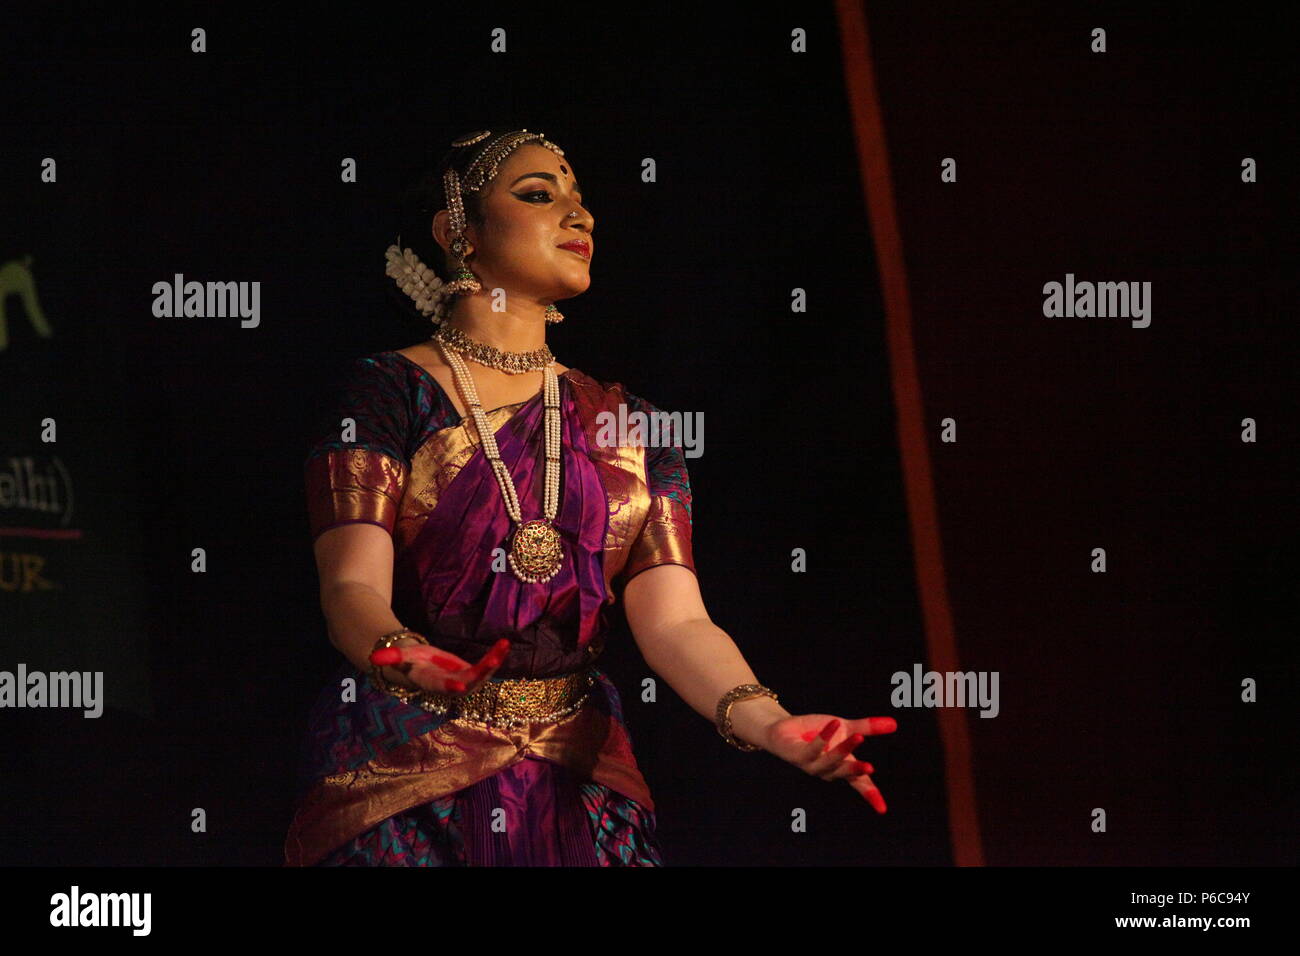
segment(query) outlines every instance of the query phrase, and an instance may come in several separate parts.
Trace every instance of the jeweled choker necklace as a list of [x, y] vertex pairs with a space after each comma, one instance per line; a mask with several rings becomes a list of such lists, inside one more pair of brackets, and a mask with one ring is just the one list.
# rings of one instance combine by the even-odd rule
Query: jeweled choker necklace
[[525, 352], [515, 352], [505, 351], [473, 339], [458, 329], [443, 323], [430, 340], [443, 343], [476, 363], [510, 374], [520, 374], [545, 369], [556, 361], [548, 346], [544, 345], [539, 349]]

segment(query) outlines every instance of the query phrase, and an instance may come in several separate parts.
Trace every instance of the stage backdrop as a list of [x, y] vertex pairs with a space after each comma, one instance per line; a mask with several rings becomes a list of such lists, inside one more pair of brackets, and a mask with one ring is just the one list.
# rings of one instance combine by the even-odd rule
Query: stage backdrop
[[[1295, 446], [1293, 249], [1296, 66], [1282, 39], [1295, 31], [1276, 16], [1239, 10], [1217, 26], [1202, 17], [1105, 4], [1027, 12], [1022, 4], [867, 4], [865, 20], [885, 129], [899, 248], [882, 257], [886, 285], [908, 293], [889, 297], [889, 326], [908, 323], [923, 396], [919, 438], [931, 464], [944, 576], [924, 567], [923, 602], [950, 611], [962, 670], [1000, 675], [1001, 707], [996, 717], [967, 716], [975, 809], [985, 862], [995, 865], [1271, 865], [1296, 862], [1293, 710], [1295, 477], [1286, 449]], [[858, 5], [840, 4], [841, 21], [852, 24]], [[970, 831], [953, 835], [958, 847], [971, 851]]]

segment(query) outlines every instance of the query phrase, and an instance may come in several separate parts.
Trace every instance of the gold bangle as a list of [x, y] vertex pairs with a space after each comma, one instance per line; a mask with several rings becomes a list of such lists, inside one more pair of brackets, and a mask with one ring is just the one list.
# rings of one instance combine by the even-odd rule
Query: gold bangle
[[399, 640], [405, 637], [410, 637], [415, 638], [418, 642], [428, 646], [429, 642], [420, 634], [408, 628], [404, 628], [385, 634], [378, 639], [373, 649], [375, 650], [387, 648], [392, 646]]
[[750, 752], [762, 750], [762, 747], [748, 743], [736, 737], [732, 732], [730, 713], [732, 705], [740, 701], [762, 696], [766, 696], [778, 701], [777, 694], [765, 686], [758, 684], [743, 684], [729, 691], [720, 698], [717, 708], [715, 723], [719, 733], [728, 743], [743, 751]]
[[[419, 697], [421, 692], [398, 686], [391, 685], [382, 675], [382, 667], [371, 664], [370, 680], [381, 692], [391, 694], [406, 703], [410, 703]], [[393, 647], [399, 640], [409, 637], [413, 638], [419, 643], [429, 646], [429, 642], [420, 633], [404, 628], [381, 636], [376, 642], [372, 651]]]

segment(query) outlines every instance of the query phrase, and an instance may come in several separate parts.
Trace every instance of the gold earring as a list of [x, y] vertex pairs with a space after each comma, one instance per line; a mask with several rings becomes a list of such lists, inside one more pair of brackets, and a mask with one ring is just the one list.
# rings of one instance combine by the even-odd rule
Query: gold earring
[[451, 294], [473, 294], [481, 291], [481, 286], [477, 278], [465, 263], [465, 257], [472, 251], [463, 236], [457, 236], [451, 244], [451, 250], [458, 264], [451, 280], [446, 286], [447, 292]]

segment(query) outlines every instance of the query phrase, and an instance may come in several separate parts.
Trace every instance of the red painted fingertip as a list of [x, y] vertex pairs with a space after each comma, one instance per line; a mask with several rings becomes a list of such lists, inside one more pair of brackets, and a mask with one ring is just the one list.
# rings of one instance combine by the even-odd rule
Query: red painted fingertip
[[821, 732], [820, 736], [823, 741], [828, 741], [834, 734], [840, 725], [840, 719], [831, 719]]
[[865, 796], [868, 801], [878, 813], [882, 814], [886, 813], [887, 809], [885, 801], [881, 792], [874, 788], [867, 791]]
[[391, 647], [377, 650], [372, 652], [370, 656], [370, 662], [376, 666], [389, 666], [401, 663], [402, 659], [401, 653], [397, 648]]
[[447, 689], [450, 691], [459, 693], [464, 691], [466, 686], [464, 683], [458, 680], [448, 680], [446, 683]]
[[815, 739], [818, 735], [815, 731], [810, 731], [805, 733], [801, 734], [801, 739], [806, 742], [810, 742]]
[[863, 773], [870, 774], [874, 774], [874, 766], [868, 762], [858, 761], [857, 764], [858, 770]]
[[502, 662], [503, 658], [496, 656], [485, 659], [475, 671], [475, 679], [480, 679], [487, 675], [499, 667]]
[[869, 719], [869, 726], [872, 734], [877, 734], [891, 733], [897, 730], [897, 721], [891, 717], [874, 717]]

